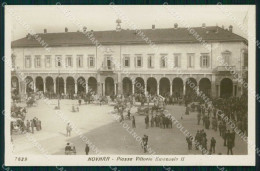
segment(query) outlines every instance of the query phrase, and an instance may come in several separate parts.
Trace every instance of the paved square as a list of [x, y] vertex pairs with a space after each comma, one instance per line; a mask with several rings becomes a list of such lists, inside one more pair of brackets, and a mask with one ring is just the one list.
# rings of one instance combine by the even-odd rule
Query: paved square
[[[61, 109], [60, 111], [64, 117], [71, 121], [95, 146], [103, 154], [109, 154], [140, 155], [144, 154], [140, 144], [128, 131], [131, 129], [131, 121], [127, 120], [123, 121], [130, 126], [128, 130], [124, 128], [122, 124], [115, 120], [114, 114], [109, 113], [109, 111], [113, 111], [113, 106], [105, 105], [100, 106], [96, 104], [84, 104], [79, 107], [79, 112], [71, 112], [73, 104], [77, 105], [77, 100], [61, 100]], [[79, 136], [73, 130], [71, 138], [66, 136], [66, 124], [61, 117], [56, 114], [56, 110], [53, 109], [57, 104], [57, 100], [50, 100], [51, 104], [49, 105], [42, 100], [38, 100], [38, 106], [28, 108], [28, 112], [25, 120], [36, 117], [42, 121], [42, 131], [35, 131], [34, 134], [28, 133], [34, 139], [35, 139], [48, 154], [63, 155], [64, 153], [64, 148], [67, 142], [73, 143], [75, 146], [77, 151], [77, 155], [84, 155], [85, 144]], [[134, 130], [138, 136], [142, 137], [145, 134], [149, 136], [148, 144], [154, 153], [160, 155], [173, 155], [202, 154], [199, 150], [192, 149], [191, 151], [188, 150], [185, 136], [174, 124], [172, 129], [164, 129], [156, 127], [145, 129], [144, 116], [139, 115], [135, 115], [136, 123], [136, 127]], [[195, 136], [196, 131], [199, 129], [203, 129], [207, 132], [208, 145], [208, 149], [210, 144], [210, 140], [212, 136], [216, 138], [216, 154], [221, 153], [226, 155], [227, 148], [223, 146], [223, 139], [219, 136], [219, 132], [215, 132], [213, 129], [205, 130], [202, 125], [197, 125], [196, 112], [184, 115], [185, 110], [184, 106], [175, 105], [166, 107], [169, 111], [183, 126], [186, 129]], [[37, 148], [32, 146], [32, 144], [24, 134], [19, 135], [13, 135], [14, 149], [14, 154], [41, 154], [41, 151]], [[247, 143], [238, 137], [235, 138], [235, 146], [233, 149], [234, 154], [247, 154]], [[95, 155], [95, 152], [90, 149], [90, 155]], [[184, 119], [181, 119], [182, 114]]]

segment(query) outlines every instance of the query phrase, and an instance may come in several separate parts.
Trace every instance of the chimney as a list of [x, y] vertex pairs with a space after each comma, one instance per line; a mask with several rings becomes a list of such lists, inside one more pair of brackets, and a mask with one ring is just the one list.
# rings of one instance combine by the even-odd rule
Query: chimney
[[47, 33], [47, 29], [44, 29], [44, 34], [46, 34]]
[[231, 24], [229, 27], [229, 31], [232, 32], [233, 28], [233, 26]]
[[204, 22], [202, 25], [202, 28], [206, 28], [206, 24]]
[[69, 28], [65, 27], [65, 32], [68, 32], [68, 29]]
[[117, 23], [116, 30], [117, 32], [121, 31], [121, 25], [122, 21], [119, 19], [117, 19], [116, 22]]
[[177, 29], [178, 28], [178, 24], [176, 22], [174, 25], [174, 29]]
[[152, 30], [155, 30], [155, 25], [153, 24], [152, 26]]
[[29, 41], [31, 38], [31, 34], [29, 32], [26, 36], [26, 37]]
[[83, 28], [83, 32], [86, 32], [87, 31], [87, 27], [85, 25]]

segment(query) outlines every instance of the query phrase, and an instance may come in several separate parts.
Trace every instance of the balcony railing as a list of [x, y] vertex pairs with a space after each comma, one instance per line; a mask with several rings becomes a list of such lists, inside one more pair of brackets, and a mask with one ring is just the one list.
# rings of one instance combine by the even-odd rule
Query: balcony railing
[[234, 70], [235, 72], [236, 67], [234, 66], [218, 66], [217, 69], [218, 72], [229, 72]]
[[102, 65], [99, 69], [100, 72], [113, 72], [115, 70], [115, 66], [113, 65], [108, 66], [106, 65]]

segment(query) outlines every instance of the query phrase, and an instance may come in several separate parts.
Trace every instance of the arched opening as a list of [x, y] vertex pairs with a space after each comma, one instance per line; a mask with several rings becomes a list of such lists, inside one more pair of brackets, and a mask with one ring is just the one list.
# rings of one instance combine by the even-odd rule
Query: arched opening
[[135, 85], [134, 83], [135, 89], [135, 93], [139, 93], [144, 94], [145, 92], [145, 86], [143, 78], [139, 77], [138, 76], [135, 80]]
[[11, 79], [11, 84], [12, 92], [14, 95], [18, 95], [19, 93], [19, 81], [17, 77], [15, 76], [14, 75]]
[[70, 98], [72, 98], [75, 93], [75, 82], [73, 77], [67, 77], [66, 82], [66, 91]]
[[232, 96], [233, 92], [233, 84], [232, 80], [228, 78], [225, 78], [221, 80], [220, 87], [220, 97], [223, 98], [227, 98]]
[[47, 76], [45, 80], [46, 82], [46, 90], [45, 91], [49, 93], [52, 92], [50, 93], [54, 93], [54, 83], [53, 78], [48, 76], [48, 78]]
[[27, 76], [25, 80], [26, 88], [26, 93], [32, 93], [34, 90], [34, 85], [33, 78], [29, 76]]
[[161, 78], [159, 84], [160, 84], [160, 88], [159, 92], [161, 96], [165, 97], [170, 94], [170, 82], [168, 78]]
[[43, 91], [44, 87], [43, 78], [38, 76], [38, 78], [37, 76], [35, 82], [36, 80], [36, 91], [38, 92], [39, 91]]
[[147, 84], [147, 92], [152, 95], [156, 95], [157, 93], [157, 82], [155, 78], [151, 77], [149, 79], [148, 77]]
[[173, 95], [173, 96], [178, 98], [183, 96], [183, 80], [180, 78], [174, 78], [173, 81], [172, 87], [173, 91], [172, 89]]
[[130, 78], [126, 77], [123, 79], [123, 94], [128, 96], [129, 95], [132, 93], [132, 80], [131, 82]]
[[211, 95], [211, 83], [209, 79], [207, 78], [202, 78], [199, 82], [199, 90], [203, 92], [207, 97], [210, 97]]
[[61, 77], [57, 77], [56, 80], [56, 93], [60, 95], [63, 93], [65, 93], [64, 90], [64, 79]]
[[88, 91], [95, 94], [96, 92], [97, 94], [97, 82], [96, 78], [92, 77], [91, 76], [88, 80]]
[[78, 93], [77, 91], [78, 94], [83, 95], [86, 91], [86, 82], [85, 78], [81, 77], [80, 76], [77, 80], [77, 87]]
[[185, 94], [186, 96], [191, 98], [192, 99], [196, 97], [197, 93], [196, 88], [195, 88], [197, 85], [197, 83], [195, 79], [193, 78], [188, 78], [188, 80], [186, 82], [186, 90]]
[[114, 82], [113, 78], [109, 77], [108, 76], [105, 80], [105, 95], [107, 96], [114, 95], [115, 91], [114, 93]]

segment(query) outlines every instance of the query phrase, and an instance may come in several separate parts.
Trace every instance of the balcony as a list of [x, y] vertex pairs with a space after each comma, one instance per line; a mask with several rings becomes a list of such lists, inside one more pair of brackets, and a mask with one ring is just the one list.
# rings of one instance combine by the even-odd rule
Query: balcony
[[103, 65], [99, 68], [99, 73], [102, 74], [113, 74], [115, 69], [115, 66], [114, 65], [110, 65], [110, 66], [105, 65], [101, 64]]
[[235, 71], [236, 69], [236, 67], [234, 66], [217, 66], [217, 72], [226, 72]]

